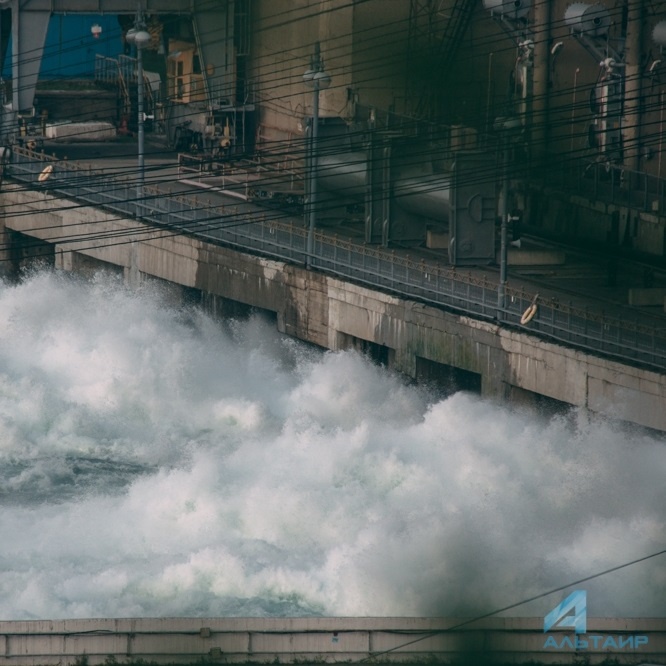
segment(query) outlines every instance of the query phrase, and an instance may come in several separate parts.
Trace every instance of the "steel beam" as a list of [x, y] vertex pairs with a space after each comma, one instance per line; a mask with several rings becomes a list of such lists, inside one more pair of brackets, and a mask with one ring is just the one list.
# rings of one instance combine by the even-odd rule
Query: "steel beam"
[[207, 101], [209, 105], [233, 106], [236, 100], [235, 80], [236, 72], [234, 41], [234, 0], [213, 4], [199, 0], [195, 5], [195, 11], [192, 16], [198, 51], [201, 61], [203, 78], [205, 85]]
[[12, 12], [12, 65], [13, 93], [12, 102], [14, 111], [21, 113], [28, 113], [32, 111], [35, 90], [41, 64], [41, 60], [50, 18], [50, 12], [46, 11], [32, 13], [29, 18], [21, 11], [15, 11], [13, 5]]

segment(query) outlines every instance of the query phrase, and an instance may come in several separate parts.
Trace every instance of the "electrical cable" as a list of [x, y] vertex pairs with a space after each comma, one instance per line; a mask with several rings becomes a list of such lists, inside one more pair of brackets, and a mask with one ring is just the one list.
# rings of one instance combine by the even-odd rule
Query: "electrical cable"
[[375, 653], [360, 662], [366, 662], [416, 643], [439, 634], [446, 633], [469, 625], [523, 605], [580, 584], [589, 581], [634, 565], [659, 556], [666, 554], [666, 549], [659, 551], [610, 568], [565, 584], [544, 592], [492, 611], [461, 622], [442, 630], [433, 631], [413, 640], [404, 643], [387, 650]]
[[[365, 48], [365, 51], [366, 50], [372, 47], [369, 46], [367, 47], [365, 47], [362, 49], [360, 50], [361, 54]], [[359, 50], [360, 49], [356, 49], [355, 52], [355, 54], [359, 53]], [[284, 79], [280, 80], [282, 81], [279, 81], [280, 84], [284, 83]], [[515, 48], [512, 44], [511, 50], [514, 50]], [[369, 60], [366, 57], [365, 61]], [[384, 39], [386, 39], [386, 37], [384, 34]], [[358, 33], [354, 33], [355, 35]]]
[[[424, 153], [416, 152], [412, 158], [412, 162], [415, 164], [421, 163], [423, 158], [428, 156], [431, 150], [427, 149]], [[334, 154], [337, 152], [344, 154], [345, 150], [339, 151], [336, 150], [328, 152], [325, 150], [321, 150], [321, 156], [325, 157], [329, 154]], [[495, 167], [493, 166], [489, 168], [486, 180], [489, 178], [494, 176]], [[564, 155], [559, 157], [562, 163], [565, 163], [565, 158], [570, 157], [570, 155]], [[274, 177], [270, 174], [266, 176], [266, 182], [270, 182]], [[89, 177], [86, 172], [82, 172], [82, 177]], [[478, 177], [477, 179], [480, 183], [485, 178]], [[123, 173], [127, 175], [127, 169], [123, 167]], [[270, 160], [265, 163], [270, 167], [271, 165]], [[275, 160], [276, 164], [279, 160], [279, 154]], [[262, 181], [260, 180], [256, 183], [262, 186]], [[326, 167], [319, 167], [322, 170]], [[78, 180], [75, 176], [74, 181]], [[407, 166], [411, 163], [407, 162]]]
[[[414, 164], [421, 163], [423, 158], [430, 155], [430, 149], [426, 147], [425, 152], [421, 153], [417, 152], [411, 157]], [[575, 157], [579, 151], [570, 151], [569, 153], [561, 154], [558, 158], [563, 164], [567, 158]], [[341, 154], [345, 154], [345, 150], [336, 150], [327, 152], [322, 150], [321, 154], [324, 158], [328, 154], [334, 154], [337, 152]], [[273, 156], [274, 164], [279, 163], [280, 154]], [[272, 166], [270, 160], [264, 162], [268, 167]], [[272, 176], [267, 174], [266, 181], [270, 182]], [[127, 169], [123, 167], [123, 173], [127, 175]], [[658, 139], [658, 134], [654, 134], [654, 139]], [[645, 136], [645, 140], [651, 140], [649, 136]], [[494, 167], [490, 169], [494, 172]], [[261, 185], [261, 180], [257, 182]], [[643, 128], [647, 125], [643, 124]], [[479, 180], [483, 180], [480, 177]]]
[[300, 92], [299, 95], [301, 94]]
[[301, 94], [303, 93], [299, 93], [299, 95]]
[[[399, 201], [401, 194], [399, 187], [396, 187], [396, 191], [394, 193], [394, 198]], [[423, 192], [434, 191], [439, 186], [435, 185], [430, 190], [427, 188], [423, 188], [419, 191]], [[125, 201], [130, 202], [135, 201], [137, 202], [143, 200], [139, 197], [132, 199], [128, 199]], [[71, 208], [87, 206], [89, 204], [80, 204], [82, 205], [68, 206], [65, 208]], [[323, 206], [317, 209], [321, 212], [325, 212], [328, 210]], [[148, 200], [152, 198], [152, 194], [147, 194], [144, 200]], [[24, 214], [34, 215], [33, 211], [26, 211]], [[84, 173], [84, 177], [89, 180], [90, 176], [89, 175]], [[173, 196], [181, 196], [183, 192], [179, 192]], [[284, 217], [290, 217], [291, 215], [287, 212]], [[66, 186], [67, 182], [59, 184], [62, 186]], [[409, 196], [411, 192], [407, 191], [405, 196]], [[62, 228], [62, 225], [54, 225], [59, 228]], [[40, 227], [34, 230], [44, 229]], [[475, 182], [479, 179], [475, 178]], [[201, 193], [199, 189], [197, 192]], [[276, 217], [280, 217], [277, 214]], [[86, 223], [80, 223], [83, 224], [88, 224]], [[341, 192], [344, 194], [344, 191]]]

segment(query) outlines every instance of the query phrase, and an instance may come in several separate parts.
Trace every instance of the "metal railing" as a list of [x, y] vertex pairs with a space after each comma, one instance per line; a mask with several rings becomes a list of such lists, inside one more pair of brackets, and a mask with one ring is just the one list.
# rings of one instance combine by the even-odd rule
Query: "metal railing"
[[[138, 75], [137, 71], [136, 58], [120, 54], [117, 59], [96, 54], [95, 65], [95, 82], [114, 85], [118, 87], [123, 103], [123, 113], [129, 113], [131, 109], [131, 96], [129, 87], [130, 83], [136, 85]], [[156, 102], [151, 83], [144, 71], [144, 93], [148, 101], [150, 109], [154, 109]]]
[[116, 59], [107, 57], [96, 53], [95, 58], [94, 76], [95, 82], [110, 84], [115, 84], [118, 77], [118, 63]]
[[[666, 331], [664, 319], [626, 310], [633, 319], [608, 315], [555, 300], [539, 300], [537, 314], [527, 325], [521, 325], [521, 317], [534, 300], [534, 294], [508, 287], [506, 291], [506, 307], [500, 311], [497, 304], [497, 283], [431, 261], [421, 260], [319, 231], [314, 236], [313, 267], [362, 284], [487, 320], [496, 321], [566, 345], [609, 356], [632, 365], [643, 365], [662, 372], [666, 370]], [[22, 148], [13, 150], [9, 176], [37, 190], [47, 189], [55, 194], [157, 225], [166, 233], [185, 233], [242, 250], [247, 250], [285, 261], [306, 264], [307, 230], [303, 227], [265, 218], [267, 214], [250, 209], [243, 203], [213, 207], [192, 196], [176, 196], [162, 189], [147, 186], [138, 200], [136, 183], [113, 180], [107, 175], [64, 162], [57, 162], [48, 180], [41, 183], [38, 179], [50, 157]], [[123, 242], [124, 238], [105, 240], [102, 234], [92, 242]]]

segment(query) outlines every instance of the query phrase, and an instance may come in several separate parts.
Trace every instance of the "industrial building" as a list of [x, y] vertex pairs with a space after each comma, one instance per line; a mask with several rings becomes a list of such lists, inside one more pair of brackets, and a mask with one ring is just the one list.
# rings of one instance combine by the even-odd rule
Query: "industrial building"
[[[133, 27], [138, 6], [150, 38], [142, 47], [146, 112], [172, 142], [211, 157], [276, 155], [276, 168], [303, 167], [304, 145], [313, 112], [313, 96], [304, 83], [304, 73], [321, 69], [327, 85], [318, 84], [320, 141], [329, 137], [337, 148], [322, 168], [336, 186], [350, 185], [349, 199], [354, 199], [353, 180], [365, 181], [367, 164], [378, 162], [370, 153], [391, 151], [381, 168], [410, 177], [451, 179], [453, 156], [460, 151], [482, 151], [484, 165], [474, 180], [496, 183], [505, 138], [510, 171], [507, 209], [529, 228], [660, 256], [664, 252], [661, 231], [663, 125], [662, 50], [666, 41], [666, 8], [659, 3], [622, 2], [607, 6], [602, 3], [399, 0], [263, 2], [259, 0], [145, 2], [75, 1], [15, 3], [7, 0], [2, 11], [4, 69], [17, 84], [4, 107], [4, 133], [7, 141], [50, 110], [35, 94], [37, 80], [71, 77], [76, 61], [96, 64], [98, 84], [112, 84], [119, 99], [89, 114], [119, 124], [124, 113], [135, 124], [136, 66], [125, 37]], [[365, 210], [367, 238], [386, 245], [395, 240], [426, 241], [426, 227], [449, 223], [445, 195], [435, 211], [419, 200], [423, 215], [407, 216], [390, 204], [386, 215]], [[553, 196], [564, 206], [572, 204], [561, 196], [574, 188], [589, 199], [591, 211], [570, 212], [577, 224], [551, 213]], [[458, 262], [476, 262], [495, 258], [482, 231], [474, 234], [481, 251], [452, 250]], [[606, 221], [597, 217], [595, 196], [619, 204]], [[87, 16], [91, 32], [82, 32], [82, 20], [59, 26], [59, 45], [50, 21]], [[419, 199], [408, 182], [391, 199]], [[117, 58], [94, 53], [92, 47], [103, 43], [107, 54], [117, 46]], [[80, 109], [71, 109], [68, 120], [83, 120]], [[435, 179], [428, 194], [447, 187]], [[119, 30], [102, 30], [117, 17]]]

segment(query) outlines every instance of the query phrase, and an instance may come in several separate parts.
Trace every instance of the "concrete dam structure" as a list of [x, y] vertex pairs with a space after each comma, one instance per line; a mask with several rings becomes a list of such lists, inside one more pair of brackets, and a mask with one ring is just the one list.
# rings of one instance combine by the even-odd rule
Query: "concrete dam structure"
[[[663, 155], [666, 1], [608, 3], [387, 0], [0, 0], [0, 47], [4, 83], [0, 108], [0, 187], [4, 314], [3, 441], [0, 494], [3, 498], [0, 587], [2, 595], [0, 666], [280, 663], [423, 663], [666, 664], [663, 557], [663, 434], [666, 430], [666, 193]], [[271, 331], [258, 342], [298, 350], [254, 365], [216, 335], [247, 325]], [[597, 583], [591, 607], [552, 600], [520, 610], [532, 617], [497, 617], [521, 606], [514, 599], [538, 600], [574, 581], [610, 575]], [[325, 382], [287, 381], [267, 369], [282, 362], [293, 375], [298, 355], [321, 355]], [[72, 82], [59, 62], [63, 56], [94, 69], [94, 80]], [[189, 334], [200, 318], [211, 334], [205, 354]], [[394, 423], [403, 390], [424, 400]], [[258, 310], [268, 316], [221, 323], [175, 302], [233, 319]], [[303, 405], [317, 401], [336, 416], [309, 420]], [[659, 556], [654, 568], [615, 576], [619, 569]], [[147, 323], [129, 344], [123, 331], [145, 318]], [[243, 381], [261, 386], [261, 399], [242, 392]], [[81, 311], [105, 312], [86, 328]], [[71, 13], [93, 25], [67, 23]], [[65, 296], [53, 283], [75, 285]]]
[[[130, 210], [137, 208], [127, 183], [114, 193], [107, 182], [95, 185], [89, 173], [59, 164], [63, 184], [59, 187], [56, 174], [46, 188], [4, 183], [2, 194], [10, 253], [20, 263], [22, 243], [35, 255], [35, 244], [62, 269], [116, 268], [123, 271], [130, 282], [145, 277], [158, 278], [187, 289], [194, 289], [223, 308], [234, 302], [274, 312], [280, 331], [331, 350], [354, 348], [367, 352], [401, 374], [422, 379], [443, 378], [451, 384], [502, 400], [509, 398], [535, 404], [543, 397], [616, 419], [666, 431], [666, 378], [658, 371], [532, 336], [526, 327], [507, 326], [492, 320], [496, 313], [495, 288], [471, 277], [455, 283], [411, 261], [403, 266], [407, 283], [416, 274], [425, 297], [434, 289], [461, 286], [468, 292], [455, 297], [459, 303], [476, 302], [480, 317], [431, 306], [426, 299], [406, 297], [394, 263], [389, 268], [395, 279], [385, 291], [367, 284], [378, 269], [381, 254], [364, 247], [351, 281], [335, 275], [336, 265], [347, 266], [353, 246], [337, 240], [328, 251], [323, 245], [316, 252], [328, 262], [322, 271], [308, 270], [276, 245], [279, 234], [305, 241], [305, 230], [262, 221], [255, 209], [256, 223], [233, 227], [235, 241], [227, 242], [228, 235], [219, 240], [207, 226], [159, 229], [140, 221], [142, 213], [171, 227], [188, 211], [198, 208], [194, 197], [177, 199], [180, 212], [158, 209], [169, 198], [154, 190], [149, 201], [140, 203], [139, 219], [131, 219]], [[510, 299], [517, 323], [532, 298], [516, 290]], [[70, 236], [68, 229], [82, 229], [99, 238], [120, 238], [120, 242], [93, 243]], [[241, 233], [256, 233], [259, 253], [242, 251]], [[36, 180], [44, 163], [31, 161], [23, 177]], [[615, 333], [607, 338], [621, 360], [623, 347]], [[608, 327], [602, 323], [598, 333], [592, 333], [594, 340], [602, 339]], [[560, 308], [542, 317], [555, 323]], [[96, 199], [104, 191], [116, 203]], [[124, 215], [100, 208], [104, 206], [127, 211]], [[81, 205], [91, 200], [99, 200], [100, 206]]]
[[0, 663], [4, 666], [68, 666], [84, 662], [92, 665], [140, 661], [159, 664], [214, 663], [306, 663], [310, 661], [330, 663], [457, 663], [467, 658], [473, 662], [571, 664], [583, 657], [590, 664], [604, 663], [611, 651], [616, 664], [660, 663], [666, 659], [666, 628], [663, 620], [611, 619], [590, 619], [588, 632], [581, 636], [566, 632], [543, 633], [543, 618], [491, 618], [475, 623], [455, 618], [202, 618], [190, 619], [162, 618], [158, 619], [131, 619], [0, 622]]
[[[16, 266], [36, 251], [62, 269], [83, 270], [98, 267], [123, 270], [131, 282], [150, 276], [199, 293], [202, 300], [233, 312], [236, 304], [273, 311], [280, 331], [329, 349], [357, 348], [406, 376], [533, 405], [572, 405], [603, 416], [666, 431], [666, 338], [662, 321], [666, 276], [633, 276], [621, 298], [591, 308], [588, 290], [570, 299], [569, 280], [584, 281], [587, 272], [574, 266], [547, 295], [514, 273], [508, 285], [507, 227], [514, 218], [541, 238], [590, 247], [608, 263], [608, 283], [617, 279], [614, 263], [623, 252], [657, 261], [665, 248], [661, 134], [654, 131], [663, 121], [663, 97], [654, 85], [663, 60], [639, 68], [644, 53], [663, 44], [662, 2], [651, 13], [626, 3], [624, 21], [615, 21], [603, 5], [484, 2], [483, 7], [454, 2], [439, 12], [432, 2], [389, 3], [373, 0], [359, 4], [331, 0], [328, 12], [309, 2], [228, 1], [211, 8], [206, 2], [147, 2], [134, 18], [136, 28], [151, 27], [143, 50], [96, 59], [94, 87], [104, 87], [114, 100], [83, 111], [36, 92], [46, 32], [53, 13], [117, 13], [126, 39], [137, 7], [129, 1], [6, 2], [3, 45], [11, 40], [13, 89], [1, 111], [3, 144], [14, 151], [8, 174], [26, 185], [3, 184], [8, 257]], [[49, 143], [54, 128], [91, 141], [94, 132], [78, 124], [92, 116], [127, 136], [135, 121], [144, 165], [144, 131], [164, 137], [176, 159], [223, 178], [246, 158], [261, 166], [259, 178], [232, 187], [235, 204], [209, 189], [210, 213], [191, 192], [184, 198], [168, 185], [151, 193], [60, 162], [47, 183], [37, 179], [48, 160], [24, 148]], [[243, 204], [247, 191], [277, 184], [274, 194], [298, 201], [310, 219], [307, 238], [302, 220], [276, 221], [289, 215]], [[565, 253], [550, 249], [531, 262], [543, 273]], [[127, 159], [121, 168], [144, 180], [143, 167]], [[144, 86], [143, 54], [156, 88]], [[291, 11], [302, 30], [275, 18]], [[499, 279], [476, 269], [499, 264]], [[609, 40], [626, 48], [607, 57]], [[501, 243], [497, 243], [497, 219], [502, 218]], [[354, 230], [344, 238], [337, 228]]]

